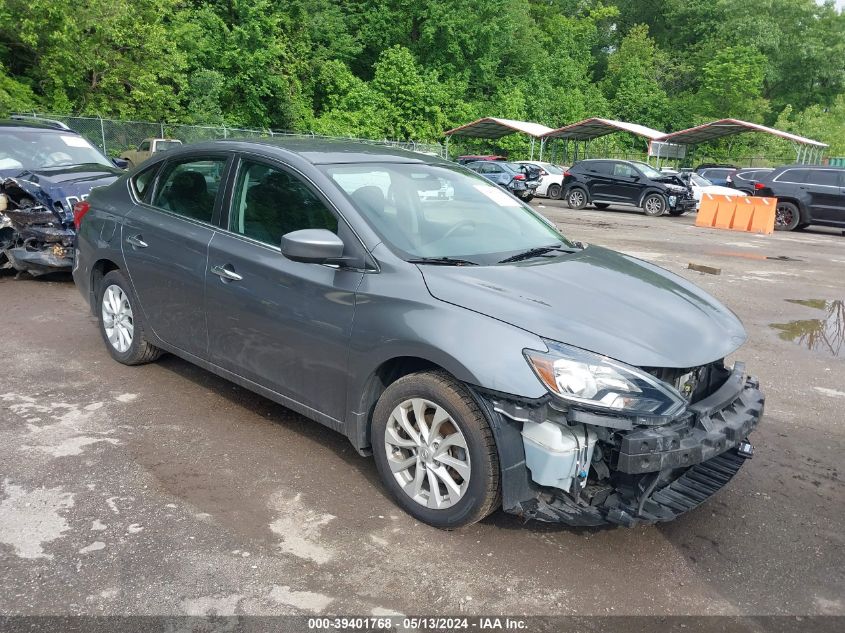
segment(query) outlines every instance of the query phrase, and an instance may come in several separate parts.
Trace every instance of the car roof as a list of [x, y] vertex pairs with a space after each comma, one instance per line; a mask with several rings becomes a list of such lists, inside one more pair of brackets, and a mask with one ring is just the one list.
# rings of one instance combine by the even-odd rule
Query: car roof
[[406, 163], [437, 164], [455, 166], [452, 162], [438, 157], [396, 148], [360, 142], [315, 138], [284, 137], [284, 138], [237, 139], [217, 140], [185, 145], [180, 149], [169, 150], [166, 155], [170, 158], [192, 152], [213, 150], [248, 151], [261, 148], [271, 154], [278, 152], [280, 158], [287, 154], [294, 154], [315, 165], [371, 162], [378, 163]]
[[794, 164], [790, 164], [771, 169], [774, 171], [782, 171], [788, 169], [798, 169], [821, 170], [828, 170], [845, 171], [845, 166], [814, 164], [803, 164], [798, 163]]
[[59, 128], [53, 123], [44, 122], [34, 119], [30, 120], [0, 119], [0, 128], [18, 128], [31, 129], [41, 131], [50, 131], [63, 134], [78, 134], [78, 132], [68, 128]]

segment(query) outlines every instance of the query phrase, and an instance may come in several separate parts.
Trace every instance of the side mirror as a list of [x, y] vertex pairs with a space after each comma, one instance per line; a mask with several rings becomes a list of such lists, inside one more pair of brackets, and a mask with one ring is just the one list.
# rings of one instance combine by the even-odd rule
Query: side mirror
[[120, 158], [113, 158], [112, 161], [115, 166], [121, 169], [127, 169], [128, 165], [128, 161], [124, 159]]
[[338, 236], [326, 229], [304, 229], [291, 232], [282, 236], [281, 243], [281, 251], [284, 256], [293, 261], [318, 264], [333, 263], [340, 263], [344, 248], [344, 243]]
[[635, 174], [633, 175], [631, 175], [630, 178], [632, 181], [636, 181], [640, 180], [640, 176]]

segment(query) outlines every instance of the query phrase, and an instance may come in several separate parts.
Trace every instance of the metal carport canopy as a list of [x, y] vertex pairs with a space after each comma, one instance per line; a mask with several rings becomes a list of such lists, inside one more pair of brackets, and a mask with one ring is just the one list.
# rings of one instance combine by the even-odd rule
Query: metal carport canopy
[[500, 118], [486, 117], [444, 132], [446, 136], [456, 135], [479, 138], [496, 139], [515, 133], [523, 133], [535, 138], [540, 138], [553, 129], [541, 124]]
[[542, 137], [553, 129], [544, 125], [532, 122], [527, 122], [501, 118], [485, 117], [459, 127], [446, 131], [446, 151], [448, 157], [448, 139], [453, 135], [491, 139], [498, 139], [514, 133], [522, 133], [528, 135], [531, 139], [530, 155], [533, 160], [535, 140], [541, 138], [540, 158], [542, 159], [543, 143]]
[[600, 118], [590, 118], [552, 130], [545, 134], [545, 138], [559, 138], [573, 140], [588, 140], [617, 132], [626, 132], [652, 140], [664, 137], [666, 133], [638, 124]]
[[668, 134], [657, 140], [678, 145], [693, 145], [740, 133], [751, 132], [761, 132], [779, 137], [791, 142], [796, 147], [797, 157], [797, 162], [811, 161], [820, 159], [824, 149], [829, 147], [828, 144], [818, 141], [758, 124], [729, 118], [708, 123]]

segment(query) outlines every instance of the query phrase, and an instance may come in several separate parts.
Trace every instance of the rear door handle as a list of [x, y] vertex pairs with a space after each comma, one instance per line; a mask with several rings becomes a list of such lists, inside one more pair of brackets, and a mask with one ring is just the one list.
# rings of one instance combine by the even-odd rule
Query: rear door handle
[[142, 240], [141, 235], [137, 235], [133, 236], [129, 236], [125, 241], [134, 247], [139, 248], [144, 248], [148, 247], [148, 244]]
[[244, 278], [226, 266], [215, 266], [211, 268], [211, 272], [216, 275], [220, 276], [224, 280], [235, 281], [239, 281]]

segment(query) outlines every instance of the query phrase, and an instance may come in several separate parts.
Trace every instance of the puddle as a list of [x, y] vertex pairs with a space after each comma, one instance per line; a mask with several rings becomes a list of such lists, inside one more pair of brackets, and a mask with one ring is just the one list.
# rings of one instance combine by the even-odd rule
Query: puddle
[[821, 318], [794, 321], [778, 324], [771, 324], [770, 327], [779, 331], [779, 337], [784, 340], [793, 342], [811, 350], [825, 353], [836, 358], [845, 357], [845, 301], [839, 300], [805, 299], [807, 300], [787, 299], [788, 302], [814, 309], [824, 313]]

